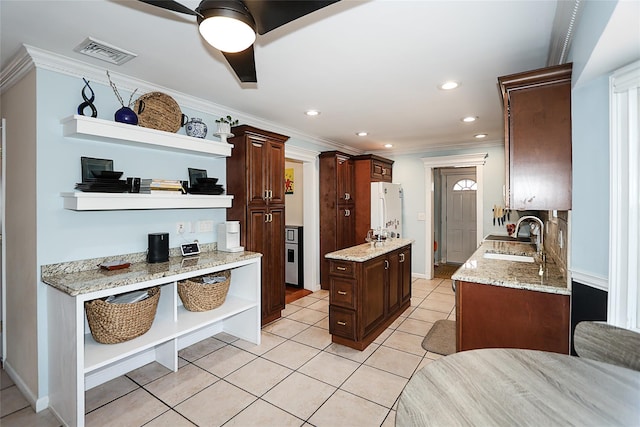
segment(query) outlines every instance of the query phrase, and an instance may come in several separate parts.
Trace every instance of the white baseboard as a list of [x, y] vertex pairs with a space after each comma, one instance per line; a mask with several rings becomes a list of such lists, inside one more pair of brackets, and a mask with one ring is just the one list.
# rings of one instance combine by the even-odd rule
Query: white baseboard
[[608, 278], [577, 270], [570, 270], [571, 280], [572, 280], [584, 285], [608, 292], [609, 288], [608, 282]]
[[48, 396], [37, 398], [36, 396], [12, 367], [10, 363], [7, 360], [3, 361], [4, 368], [8, 375], [12, 380], [36, 413], [41, 411], [45, 409], [49, 406], [49, 400]]

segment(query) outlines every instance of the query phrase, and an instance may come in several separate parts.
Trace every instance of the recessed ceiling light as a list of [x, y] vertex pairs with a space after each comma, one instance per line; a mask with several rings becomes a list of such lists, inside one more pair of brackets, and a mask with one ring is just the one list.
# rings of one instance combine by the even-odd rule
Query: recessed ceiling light
[[362, 137], [367, 136], [368, 134], [368, 133], [364, 131], [359, 131], [361, 132], [357, 132], [356, 135]]
[[457, 88], [459, 85], [459, 83], [455, 81], [447, 81], [438, 86], [443, 90], [451, 90]]
[[482, 134], [477, 134], [473, 136], [478, 139], [486, 138], [489, 135], [485, 133], [480, 133]]
[[385, 144], [384, 147], [387, 148], [392, 148], [393, 146], [393, 144], [387, 143], [389, 144]]
[[476, 121], [479, 118], [476, 116], [468, 116], [461, 119], [462, 121], [468, 123]]
[[321, 113], [319, 111], [315, 110], [307, 110], [305, 113], [306, 115], [311, 116], [317, 116]]

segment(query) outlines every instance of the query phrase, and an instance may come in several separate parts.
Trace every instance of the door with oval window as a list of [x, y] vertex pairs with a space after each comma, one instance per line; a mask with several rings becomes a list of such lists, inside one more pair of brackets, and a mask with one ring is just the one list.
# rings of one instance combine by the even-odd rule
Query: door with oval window
[[463, 263], [472, 255], [476, 248], [476, 200], [477, 186], [474, 169], [466, 172], [458, 171], [445, 175], [446, 189], [445, 225], [446, 245], [446, 263]]

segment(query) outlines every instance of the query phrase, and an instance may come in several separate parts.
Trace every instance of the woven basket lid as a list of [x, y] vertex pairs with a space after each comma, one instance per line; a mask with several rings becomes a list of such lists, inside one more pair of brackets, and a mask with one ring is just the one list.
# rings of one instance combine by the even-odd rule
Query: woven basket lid
[[[182, 113], [176, 101], [170, 96], [160, 92], [150, 92], [137, 99], [135, 103], [134, 110], [138, 116], [138, 125], [144, 127], [156, 129], [174, 133], [178, 131], [182, 124]], [[144, 109], [139, 114], [141, 101], [144, 102]]]

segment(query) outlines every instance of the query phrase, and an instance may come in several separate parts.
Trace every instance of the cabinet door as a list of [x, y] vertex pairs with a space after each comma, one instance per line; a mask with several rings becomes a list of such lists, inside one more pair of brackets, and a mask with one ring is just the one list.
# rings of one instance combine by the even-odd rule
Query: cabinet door
[[261, 206], [266, 203], [267, 193], [267, 184], [268, 164], [267, 159], [268, 145], [267, 141], [250, 135], [247, 139], [247, 160], [248, 162], [246, 174], [247, 178], [247, 201], [250, 206]]
[[555, 209], [566, 210], [571, 209], [571, 103], [570, 82], [566, 82], [511, 91], [509, 104], [510, 112], [510, 174], [511, 206], [516, 209], [529, 210], [538, 210]]
[[401, 303], [405, 302], [411, 298], [411, 271], [412, 267], [411, 260], [411, 247], [409, 246], [403, 249], [402, 247], [399, 258], [401, 274]]
[[267, 157], [263, 160], [268, 163], [268, 178], [265, 189], [269, 191], [268, 196], [268, 204], [279, 204], [284, 205], [285, 201], [285, 184], [284, 173], [285, 165], [284, 144], [279, 142], [268, 141]]
[[353, 201], [354, 199], [354, 164], [350, 159], [342, 156], [337, 156], [336, 160], [337, 162], [337, 193], [338, 203]]
[[400, 260], [402, 251], [398, 250], [388, 254], [388, 273], [387, 302], [388, 300], [387, 309], [387, 313], [390, 313], [398, 309], [401, 303], [402, 273]]
[[380, 256], [364, 263], [362, 269], [362, 277], [359, 284], [362, 297], [358, 300], [358, 309], [360, 313], [359, 317], [360, 321], [359, 330], [361, 331], [360, 338], [364, 337], [373, 330], [385, 319], [386, 294], [386, 279], [389, 262], [384, 256]]
[[268, 290], [269, 312], [280, 318], [280, 312], [285, 306], [285, 235], [285, 210], [282, 206], [281, 208], [273, 208], [269, 210], [268, 221], [269, 231], [268, 240], [269, 251], [266, 261], [263, 257], [263, 262], [269, 262], [268, 285]]
[[[336, 250], [346, 248], [354, 245], [355, 214], [354, 207], [353, 205], [349, 205], [345, 206], [339, 206], [337, 210], [337, 214]], [[365, 235], [361, 238], [364, 242]]]
[[271, 303], [267, 301], [269, 294], [268, 292], [269, 284], [267, 279], [269, 274], [269, 234], [266, 226], [267, 216], [267, 212], [265, 208], [255, 208], [248, 211], [248, 218], [246, 246], [245, 250], [262, 253], [263, 257], [261, 261], [261, 283], [262, 317], [269, 313], [269, 307]]

